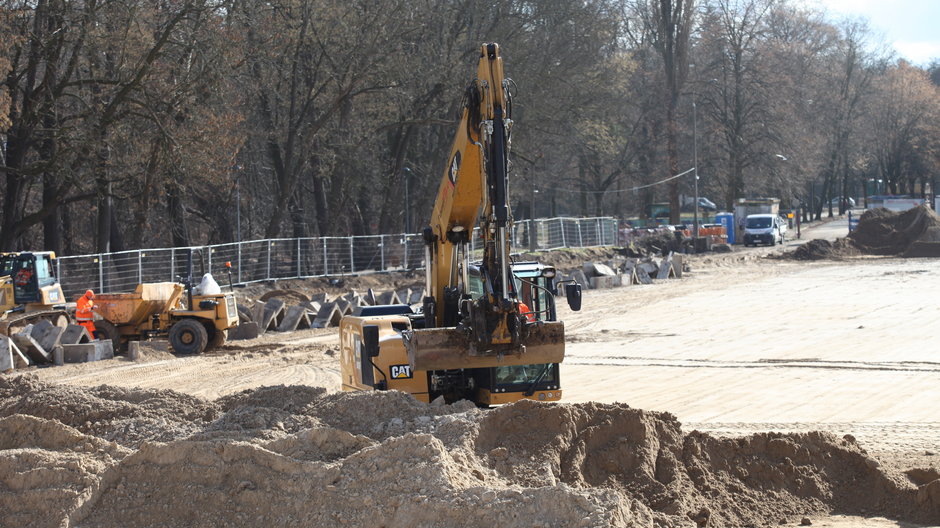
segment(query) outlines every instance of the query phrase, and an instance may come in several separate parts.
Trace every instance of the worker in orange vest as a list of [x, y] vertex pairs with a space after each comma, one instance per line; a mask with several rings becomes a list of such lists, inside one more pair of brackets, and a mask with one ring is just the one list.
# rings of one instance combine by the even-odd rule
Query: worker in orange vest
[[520, 315], [525, 316], [528, 322], [536, 322], [536, 315], [523, 301], [518, 301], [518, 306]]
[[93, 291], [89, 288], [84, 295], [77, 300], [75, 316], [78, 323], [86, 328], [90, 336], [94, 337], [96, 329], [94, 323], [93, 311], [95, 307], [94, 300], [95, 296]]

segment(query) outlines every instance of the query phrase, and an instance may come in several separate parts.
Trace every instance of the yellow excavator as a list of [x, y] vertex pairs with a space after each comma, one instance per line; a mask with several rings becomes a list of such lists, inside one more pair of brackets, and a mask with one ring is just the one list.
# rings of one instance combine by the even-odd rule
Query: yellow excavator
[[[424, 230], [427, 295], [418, 314], [406, 305], [363, 307], [340, 322], [341, 370], [343, 390], [402, 390], [427, 403], [441, 396], [448, 402], [466, 399], [483, 406], [503, 404], [526, 398], [552, 402], [561, 399], [559, 365], [564, 357], [564, 324], [556, 320], [555, 297], [557, 286], [554, 268], [535, 262], [512, 262], [510, 243], [512, 217], [509, 205], [508, 174], [512, 127], [510, 81], [505, 78], [498, 45], [492, 42], [481, 47], [477, 77], [467, 89], [462, 116], [428, 226]], [[570, 309], [580, 310], [581, 286], [570, 282], [564, 286]], [[478, 222], [482, 241], [482, 260], [471, 262], [471, 237]]]
[[46, 318], [56, 326], [65, 327], [71, 322], [62, 288], [54, 274], [55, 252], [13, 252], [0, 254], [0, 334], [10, 335], [27, 326]]

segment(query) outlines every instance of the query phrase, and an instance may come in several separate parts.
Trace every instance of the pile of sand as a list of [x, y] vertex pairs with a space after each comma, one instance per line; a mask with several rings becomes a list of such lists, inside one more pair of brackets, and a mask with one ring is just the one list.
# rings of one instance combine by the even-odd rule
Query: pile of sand
[[267, 387], [208, 402], [169, 391], [60, 387], [22, 377], [0, 378], [0, 526], [377, 526], [632, 527], [773, 525], [827, 512], [879, 514], [914, 523], [940, 521], [940, 480], [935, 469], [916, 469], [904, 480], [887, 477], [851, 438], [838, 439], [828, 434], [763, 434], [737, 439], [714, 438], [698, 432], [684, 433], [673, 415], [637, 410], [621, 404], [548, 404], [526, 401], [483, 412], [464, 401], [455, 405], [425, 404], [398, 392], [330, 393], [307, 387]]
[[787, 255], [799, 260], [835, 259], [862, 254], [871, 255], [910, 257], [940, 257], [940, 217], [925, 204], [902, 212], [895, 212], [882, 208], [867, 210], [860, 216], [857, 227], [845, 238], [832, 243], [822, 240], [812, 240]]

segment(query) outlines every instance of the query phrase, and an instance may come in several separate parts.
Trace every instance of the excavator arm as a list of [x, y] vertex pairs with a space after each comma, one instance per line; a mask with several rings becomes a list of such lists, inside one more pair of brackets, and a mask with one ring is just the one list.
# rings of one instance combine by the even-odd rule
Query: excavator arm
[[[404, 336], [410, 362], [416, 370], [438, 370], [561, 362], [564, 356], [564, 328], [561, 322], [530, 322], [521, 314], [510, 262], [510, 239], [512, 220], [508, 197], [509, 155], [512, 129], [510, 81], [505, 78], [498, 45], [491, 43], [482, 45], [476, 79], [467, 89], [462, 115], [447, 166], [442, 177], [429, 225], [422, 231], [426, 249], [426, 268], [427, 296], [422, 303], [426, 328], [407, 331]], [[469, 291], [470, 239], [479, 222], [483, 249], [481, 269], [483, 295], [473, 299]]]

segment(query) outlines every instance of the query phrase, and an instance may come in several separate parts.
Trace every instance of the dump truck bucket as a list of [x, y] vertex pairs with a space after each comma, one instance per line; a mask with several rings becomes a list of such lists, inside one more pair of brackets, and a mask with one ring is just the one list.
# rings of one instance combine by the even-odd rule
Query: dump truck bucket
[[522, 343], [516, 346], [506, 345], [494, 345], [486, 350], [478, 350], [476, 342], [470, 339], [466, 333], [455, 328], [446, 328], [416, 329], [403, 334], [409, 361], [414, 370], [438, 370], [497, 367], [502, 366], [553, 363], [561, 363], [564, 357], [564, 322], [546, 322], [527, 326], [526, 336]]

